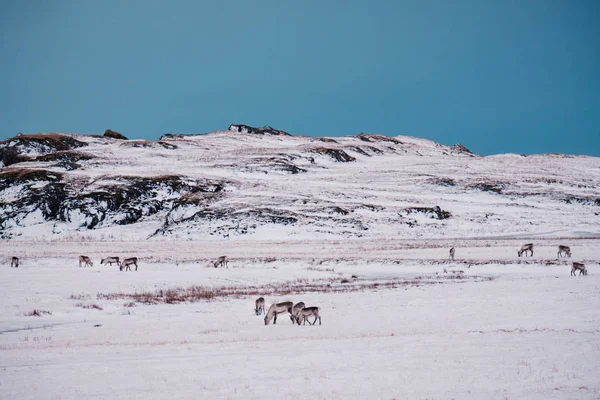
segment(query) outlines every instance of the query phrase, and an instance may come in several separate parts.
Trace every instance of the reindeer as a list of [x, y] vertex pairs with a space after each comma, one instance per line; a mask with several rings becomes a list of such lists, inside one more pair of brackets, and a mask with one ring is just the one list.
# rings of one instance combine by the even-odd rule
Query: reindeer
[[135, 265], [135, 271], [137, 271], [138, 267], [137, 263], [138, 259], [137, 257], [130, 257], [132, 258], [127, 258], [123, 260], [119, 267], [120, 267], [120, 271], [123, 271], [123, 269], [131, 271], [130, 265]]
[[453, 261], [454, 261], [455, 253], [455, 249], [453, 246], [449, 251], [449, 258]]
[[119, 267], [120, 265], [119, 257], [108, 257], [106, 258], [101, 259], [101, 265], [104, 264], [108, 264], [112, 266], [112, 263], [116, 263]]
[[298, 325], [300, 325], [302, 320], [304, 325], [305, 324], [309, 316], [314, 316], [315, 318], [313, 322], [308, 324], [313, 325], [316, 323], [317, 319], [319, 320], [319, 325], [321, 325], [321, 318], [319, 312], [319, 307], [308, 307], [301, 310], [300, 310], [297, 316], [297, 321]]
[[221, 256], [213, 263], [213, 267], [218, 268], [219, 264], [221, 266], [225, 265], [224, 266], [228, 268], [228, 260], [227, 256]]
[[289, 301], [287, 302], [277, 303], [272, 304], [269, 309], [264, 319], [265, 325], [268, 325], [272, 319], [274, 319], [273, 323], [276, 324], [278, 314], [288, 312], [291, 316], [292, 314], [293, 302]]
[[18, 268], [19, 266], [19, 258], [13, 256], [11, 260], [11, 267], [13, 267]]
[[92, 267], [93, 265], [93, 263], [88, 256], [80, 255], [79, 258], [79, 266], [81, 269], [82, 265], [83, 262], [86, 267], [88, 266]]
[[561, 245], [559, 245], [558, 249], [558, 253], [557, 257], [560, 258], [562, 254], [564, 254], [569, 257], [571, 257], [571, 251], [569, 246]]
[[257, 315], [263, 314], [265, 314], [265, 301], [264, 297], [259, 297], [255, 302], [255, 314]]
[[292, 309], [292, 315], [290, 315], [290, 318], [292, 321], [293, 322], [297, 321], [297, 318], [300, 311], [305, 307], [305, 303], [303, 302], [299, 302], [295, 304]]
[[584, 264], [583, 263], [573, 262], [572, 265], [571, 272], [571, 276], [575, 276], [575, 272], [578, 271], [580, 276], [582, 275], [586, 276], [587, 274], [587, 270]]
[[522, 246], [518, 252], [517, 252], [519, 257], [521, 257], [524, 252], [525, 254], [528, 250], [531, 254], [532, 257], [533, 255], [533, 243], [529, 243]]

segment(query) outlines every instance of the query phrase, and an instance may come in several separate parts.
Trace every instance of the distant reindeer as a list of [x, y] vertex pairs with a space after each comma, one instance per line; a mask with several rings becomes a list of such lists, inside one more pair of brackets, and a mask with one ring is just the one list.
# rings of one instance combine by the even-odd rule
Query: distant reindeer
[[305, 307], [305, 303], [303, 302], [297, 302], [293, 307], [292, 311], [292, 315], [290, 315], [290, 318], [292, 321], [293, 322], [297, 321], [297, 317], [300, 311]]
[[101, 259], [101, 265], [104, 264], [108, 264], [112, 266], [112, 263], [116, 263], [119, 267], [120, 264], [119, 257], [109, 257]]
[[525, 254], [528, 250], [531, 254], [529, 255], [533, 256], [533, 243], [529, 243], [522, 246], [518, 252], [517, 252], [519, 257], [521, 257], [524, 252]]
[[19, 266], [19, 258], [13, 256], [11, 260], [11, 267], [13, 267], [18, 268]]
[[449, 258], [453, 261], [454, 261], [455, 253], [455, 249], [453, 246], [449, 251]]
[[558, 253], [557, 257], [560, 258], [563, 254], [568, 257], [571, 257], [571, 251], [569, 246], [559, 245], [558, 249]]
[[264, 319], [265, 325], [268, 325], [272, 319], [274, 319], [273, 323], [276, 324], [278, 314], [288, 312], [291, 316], [292, 314], [293, 302], [284, 302], [280, 303], [272, 304], [269, 309]]
[[309, 316], [314, 316], [315, 318], [313, 322], [311, 324], [309, 320], [309, 325], [314, 325], [316, 322], [318, 318], [319, 322], [319, 325], [321, 325], [321, 320], [319, 307], [308, 307], [301, 310], [300, 310], [297, 316], [297, 321], [298, 325], [300, 325], [302, 320], [304, 325], [305, 324]]
[[228, 260], [227, 256], [220, 256], [213, 264], [214, 267], [217, 268], [220, 266], [224, 266], [228, 268]]
[[79, 258], [79, 265], [80, 269], [82, 266], [82, 262], [86, 267], [88, 266], [92, 267], [93, 265], [93, 263], [88, 256], [80, 255]]
[[263, 314], [265, 314], [265, 300], [263, 297], [259, 297], [255, 302], [255, 314], [257, 315]]
[[582, 275], [586, 276], [587, 274], [587, 270], [584, 264], [583, 263], [573, 262], [572, 265], [571, 272], [571, 276], [575, 276], [575, 272], [578, 271], [580, 276]]
[[130, 265], [135, 265], [135, 271], [137, 271], [138, 267], [137, 263], [138, 259], [137, 257], [130, 257], [132, 258], [128, 258], [124, 259], [120, 265], [120, 271], [123, 271], [123, 269], [131, 271], [131, 269]]

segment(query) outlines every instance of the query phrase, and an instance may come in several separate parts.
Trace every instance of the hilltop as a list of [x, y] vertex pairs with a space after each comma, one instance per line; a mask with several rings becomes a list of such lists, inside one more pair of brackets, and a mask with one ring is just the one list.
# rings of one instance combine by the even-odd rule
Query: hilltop
[[53, 133], [15, 136], [0, 143], [0, 231], [3, 238], [61, 237], [67, 235], [84, 235], [99, 239], [113, 237], [136, 239], [176, 238], [193, 239], [222, 238], [268, 239], [273, 238], [431, 238], [517, 236], [598, 236], [600, 216], [600, 158], [552, 154], [526, 156], [509, 154], [482, 157], [472, 153], [463, 145], [447, 146], [427, 140], [406, 136], [389, 137], [373, 134], [339, 137], [311, 137], [294, 135], [269, 127], [255, 128], [244, 125], [231, 125], [229, 130], [198, 134], [165, 134], [157, 141], [116, 139], [108, 136]]

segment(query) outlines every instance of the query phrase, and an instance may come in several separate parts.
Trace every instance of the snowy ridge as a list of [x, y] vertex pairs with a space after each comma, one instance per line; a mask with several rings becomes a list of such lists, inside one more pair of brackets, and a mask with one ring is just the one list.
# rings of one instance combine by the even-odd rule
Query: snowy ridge
[[248, 129], [243, 125], [232, 125], [232, 130], [196, 135], [166, 134], [159, 141], [117, 140], [100, 136], [64, 134], [21, 135], [0, 143], [0, 158], [5, 166], [0, 172], [0, 229], [4, 238], [55, 237], [78, 234], [99, 238], [109, 234], [132, 240], [166, 238], [207, 239], [217, 237], [265, 240], [274, 236], [289, 239], [318, 238], [430, 238], [516, 236], [599, 236], [600, 213], [600, 158], [551, 154], [528, 156], [507, 154], [484, 157], [472, 154], [463, 145], [447, 146], [424, 139], [405, 136], [389, 137], [365, 134], [335, 138], [321, 138], [292, 135], [269, 127]]

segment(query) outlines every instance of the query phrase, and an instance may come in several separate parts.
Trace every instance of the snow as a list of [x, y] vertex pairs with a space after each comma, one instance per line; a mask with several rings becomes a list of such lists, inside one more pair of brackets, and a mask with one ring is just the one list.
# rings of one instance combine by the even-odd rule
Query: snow
[[[556, 260], [556, 239], [538, 239], [534, 257], [516, 258], [517, 240], [483, 240], [455, 239], [457, 261], [447, 261], [447, 243], [433, 241], [416, 247], [417, 241], [278, 241], [273, 235], [269, 241], [168, 241], [136, 242], [106, 241], [11, 241], [13, 253], [22, 254], [20, 269], [6, 267], [0, 278], [0, 380], [3, 398], [36, 399], [110, 398], [115, 399], [210, 398], [238, 399], [425, 398], [463, 398], [594, 399], [600, 397], [600, 317], [598, 239], [571, 239], [573, 260], [585, 260], [590, 275], [570, 277], [569, 260]], [[195, 285], [218, 288], [262, 287], [267, 303], [291, 300], [321, 307], [322, 325], [293, 326], [287, 316], [281, 314], [276, 325], [265, 326], [262, 317], [253, 315], [255, 295], [187, 303], [126, 306], [131, 300], [98, 298], [98, 294], [145, 292]], [[138, 272], [120, 272], [116, 266], [99, 266], [100, 255], [141, 256]], [[270, 295], [270, 290], [297, 282], [323, 284], [318, 292], [294, 292], [287, 295]], [[332, 288], [393, 281], [406, 282], [393, 288], [366, 288], [356, 291], [335, 292], [323, 285], [331, 281]], [[207, 268], [221, 252], [230, 256], [230, 268]], [[95, 267], [78, 268], [77, 253], [91, 255]], [[51, 311], [52, 315], [25, 316], [34, 309]], [[462, 270], [463, 279], [456, 279], [457, 271]], [[98, 305], [102, 310], [81, 307]]]
[[[171, 138], [161, 141], [178, 147], [170, 150], [161, 146], [133, 147], [127, 142], [83, 135], [72, 136], [89, 144], [80, 150], [97, 158], [80, 162], [82, 168], [64, 172], [65, 180], [77, 188], [78, 196], [122, 183], [119, 176], [146, 177], [179, 175], [187, 182], [220, 182], [225, 189], [209, 203], [196, 206], [196, 211], [207, 205], [212, 209], [224, 211], [225, 216], [208, 224], [204, 220], [182, 221], [183, 216], [194, 216], [194, 207], [174, 214], [168, 235], [187, 236], [190, 231], [195, 239], [208, 239], [222, 231], [234, 230], [237, 220], [226, 216], [230, 210], [249, 210], [265, 207], [296, 216], [298, 220], [293, 229], [274, 227], [263, 221], [244, 232], [231, 232], [231, 238], [245, 240], [249, 235], [264, 239], [264, 232], [278, 230], [290, 240], [311, 237], [334, 238], [367, 237], [375, 239], [393, 235], [402, 239], [421, 238], [526, 236], [555, 231], [588, 232], [594, 236], [600, 235], [600, 192], [600, 159], [586, 156], [546, 155], [525, 156], [509, 154], [484, 157], [458, 153], [454, 148], [423, 139], [401, 136], [395, 138], [400, 144], [377, 140], [375, 136], [366, 141], [356, 137], [331, 138], [335, 143], [302, 136], [277, 136], [248, 134], [229, 131], [216, 131], [209, 134]], [[142, 240], [152, 235], [165, 224], [168, 212], [161, 212], [143, 218], [143, 224], [110, 226], [110, 221], [120, 221], [123, 215], [110, 216], [93, 231], [86, 231], [82, 235], [101, 236], [104, 228], [130, 240]], [[405, 207], [438, 207], [454, 215], [449, 221], [435, 221], [418, 217], [414, 226], [407, 224], [408, 219], [399, 217]], [[314, 153], [317, 148], [340, 149], [356, 157], [354, 162], [336, 162], [329, 155]], [[40, 228], [21, 226], [11, 229], [22, 238], [35, 238]], [[80, 231], [80, 220], [61, 225], [60, 235], [73, 235]], [[151, 197], [158, 201], [177, 199], [181, 194], [158, 189]], [[349, 215], [337, 218], [319, 211], [329, 207], [341, 207], [350, 211]], [[284, 170], [278, 160], [308, 170], [294, 175]], [[17, 188], [0, 192], [0, 201], [5, 203], [15, 199]], [[481, 184], [499, 188], [500, 193], [481, 190]], [[19, 163], [24, 168], [40, 167], [34, 163]], [[372, 156], [363, 155], [352, 148], [360, 148]], [[364, 212], [366, 206], [376, 207], [373, 212]], [[57, 221], [47, 221], [52, 227]]]
[[[121, 177], [178, 175], [191, 184], [199, 181], [223, 184], [224, 191], [210, 194], [211, 203], [182, 203], [127, 225], [112, 225], [122, 214], [110, 214], [96, 230], [82, 228], [86, 215], [72, 210], [69, 222], [45, 221], [39, 210], [22, 219], [18, 227], [9, 221], [3, 226], [16, 232], [14, 239], [1, 241], [0, 308], [0, 399], [162, 399], [166, 398], [255, 399], [600, 399], [600, 209], [594, 199], [600, 198], [600, 158], [558, 155], [501, 155], [485, 157], [460, 153], [458, 149], [415, 137], [397, 136], [401, 144], [378, 142], [376, 136], [335, 138], [336, 144], [308, 137], [257, 135], [219, 131], [208, 134], [165, 139], [175, 150], [159, 146], [135, 147], [118, 140], [76, 135], [90, 145], [81, 150], [98, 158], [81, 162], [82, 168], [64, 172], [66, 181], [82, 193], [125, 183]], [[268, 303], [291, 300], [321, 307], [322, 325], [296, 326], [283, 314], [276, 325], [265, 326], [262, 316], [253, 315], [254, 301], [261, 294]], [[133, 294], [185, 289], [196, 285], [227, 295], [194, 302], [147, 304], [131, 299]], [[139, 257], [139, 271], [120, 272], [117, 266], [100, 266], [101, 257]], [[357, 160], [342, 164], [313, 150], [318, 146], [345, 150]], [[271, 167], [271, 157], [290, 160], [308, 171], [294, 175]], [[264, 223], [260, 214], [235, 214], [257, 210], [269, 215], [295, 216], [297, 224]], [[431, 213], [407, 212], [408, 207], [438, 207], [453, 214], [448, 220], [431, 219]], [[13, 203], [25, 189], [21, 184], [0, 191], [0, 203]], [[205, 208], [223, 211], [224, 219], [194, 220], [194, 214]], [[151, 193], [153, 199], [175, 202], [181, 194], [160, 188]], [[571, 261], [585, 262], [589, 276], [570, 276]], [[516, 251], [526, 242], [534, 242], [534, 257], [517, 257]], [[572, 259], [556, 259], [558, 244], [571, 245]], [[230, 268], [210, 268], [212, 261], [227, 254]], [[82, 253], [95, 261], [92, 268], [79, 268], [77, 260]], [[482, 183], [501, 188], [500, 193], [475, 188]], [[11, 255], [21, 258], [20, 268], [9, 268]], [[456, 261], [448, 261], [448, 248], [456, 247]], [[168, 222], [168, 233], [150, 236]], [[35, 309], [52, 313], [29, 316]], [[22, 168], [36, 168], [32, 163], [22, 163]], [[351, 149], [359, 146], [368, 156]]]

